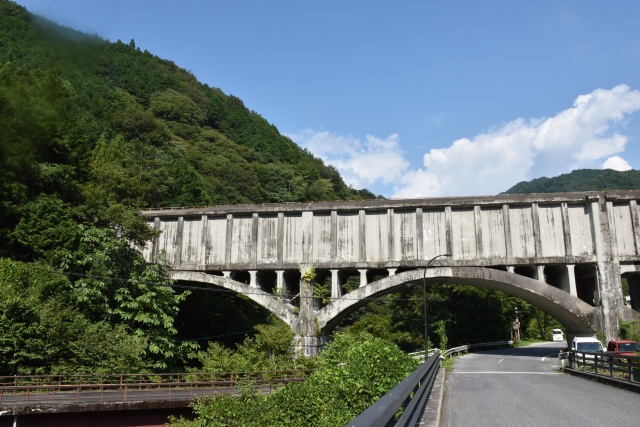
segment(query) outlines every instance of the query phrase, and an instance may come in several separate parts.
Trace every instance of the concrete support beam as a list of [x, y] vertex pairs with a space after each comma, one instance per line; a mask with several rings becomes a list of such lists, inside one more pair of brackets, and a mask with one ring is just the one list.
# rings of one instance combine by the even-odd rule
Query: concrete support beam
[[287, 290], [286, 289], [284, 281], [284, 270], [276, 270], [276, 292], [278, 296], [278, 298], [282, 299], [284, 295], [285, 295]]
[[392, 276], [396, 274], [397, 268], [387, 268], [389, 276]]
[[635, 253], [636, 255], [640, 254], [640, 216], [636, 200], [631, 200], [629, 203], [630, 210], [632, 222], [633, 234], [634, 235]]
[[567, 267], [567, 271], [569, 286], [569, 292], [571, 296], [577, 297], [577, 289], [575, 275], [575, 264], [567, 264], [566, 267]]
[[367, 277], [366, 275], [368, 270], [366, 269], [358, 269], [358, 271], [360, 274], [360, 287], [366, 286], [368, 284]]
[[341, 290], [339, 280], [339, 270], [335, 269], [331, 269], [333, 270], [330, 270], [331, 274], [331, 297], [335, 299], [341, 297]]
[[225, 270], [226, 271], [222, 271], [223, 277], [227, 278], [231, 278], [231, 271]]
[[257, 270], [249, 270], [248, 272], [250, 276], [250, 282], [249, 286], [253, 287], [254, 288], [258, 288], [257, 279]]
[[541, 281], [545, 282], [544, 267], [544, 265], [537, 265], [536, 268], [536, 279]]
[[568, 204], [566, 202], [561, 204], [562, 220], [563, 231], [563, 235], [565, 247], [565, 256], [570, 256], [573, 254], [570, 224], [568, 208]]

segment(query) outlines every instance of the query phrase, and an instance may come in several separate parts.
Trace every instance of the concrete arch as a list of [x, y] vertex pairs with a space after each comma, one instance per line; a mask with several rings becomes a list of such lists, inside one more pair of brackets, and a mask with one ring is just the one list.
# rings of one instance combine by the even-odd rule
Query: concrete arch
[[293, 328], [296, 317], [292, 306], [276, 299], [273, 295], [256, 288], [241, 283], [226, 277], [213, 275], [202, 272], [178, 271], [169, 271], [168, 275], [170, 279], [181, 281], [212, 284], [235, 292], [244, 295], [262, 307], [268, 310], [288, 325]]
[[[567, 330], [568, 335], [589, 335], [602, 330], [600, 310], [571, 295], [544, 282], [501, 270], [478, 267], [435, 267], [426, 270], [427, 283], [463, 284], [488, 288], [503, 291], [530, 303], [555, 317]], [[330, 334], [342, 319], [368, 302], [367, 298], [377, 297], [409, 286], [413, 283], [422, 283], [424, 269], [405, 272], [382, 279], [357, 289], [332, 302], [320, 310], [317, 314], [318, 325], [326, 335]]]

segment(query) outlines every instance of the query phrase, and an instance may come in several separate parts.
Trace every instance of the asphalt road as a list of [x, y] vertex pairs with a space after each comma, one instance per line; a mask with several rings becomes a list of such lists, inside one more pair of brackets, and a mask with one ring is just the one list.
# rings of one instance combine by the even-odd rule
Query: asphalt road
[[636, 427], [640, 425], [640, 394], [635, 393], [558, 372], [557, 352], [567, 344], [549, 342], [516, 349], [511, 348], [478, 352], [458, 358], [451, 373], [447, 373], [445, 383], [445, 395], [442, 408], [441, 427], [475, 426], [552, 426], [556, 425]]

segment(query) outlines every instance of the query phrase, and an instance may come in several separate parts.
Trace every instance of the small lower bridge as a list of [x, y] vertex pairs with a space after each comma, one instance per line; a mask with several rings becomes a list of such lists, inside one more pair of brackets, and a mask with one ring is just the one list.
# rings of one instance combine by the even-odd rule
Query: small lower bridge
[[220, 394], [240, 395], [242, 387], [251, 387], [258, 392], [266, 394], [289, 383], [304, 381], [312, 371], [294, 370], [288, 371], [195, 373], [143, 374], [93, 375], [72, 375], [68, 376], [46, 375], [0, 377], [0, 426], [62, 426], [73, 427], [94, 424], [98, 418], [100, 426], [164, 426], [169, 415], [178, 416], [193, 416], [190, 406], [197, 398]]

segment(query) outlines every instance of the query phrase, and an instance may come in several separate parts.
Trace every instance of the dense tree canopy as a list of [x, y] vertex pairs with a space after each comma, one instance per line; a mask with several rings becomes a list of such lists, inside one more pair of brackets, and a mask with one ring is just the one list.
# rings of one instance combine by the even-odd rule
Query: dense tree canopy
[[[114, 43], [65, 28], [35, 16], [11, 1], [0, 0], [0, 284], [3, 297], [0, 312], [5, 327], [0, 333], [0, 374], [112, 369], [129, 371], [183, 369], [196, 354], [195, 337], [178, 340], [179, 328], [194, 318], [179, 315], [179, 309], [189, 297], [189, 292], [177, 293], [166, 279], [162, 266], [146, 264], [137, 250], [154, 235], [137, 214], [140, 208], [149, 207], [349, 199], [374, 196], [365, 190], [357, 191], [345, 185], [338, 172], [296, 145], [237, 98], [198, 82], [193, 75], [170, 62], [137, 48], [134, 41]], [[246, 328], [260, 316], [247, 315]]]

